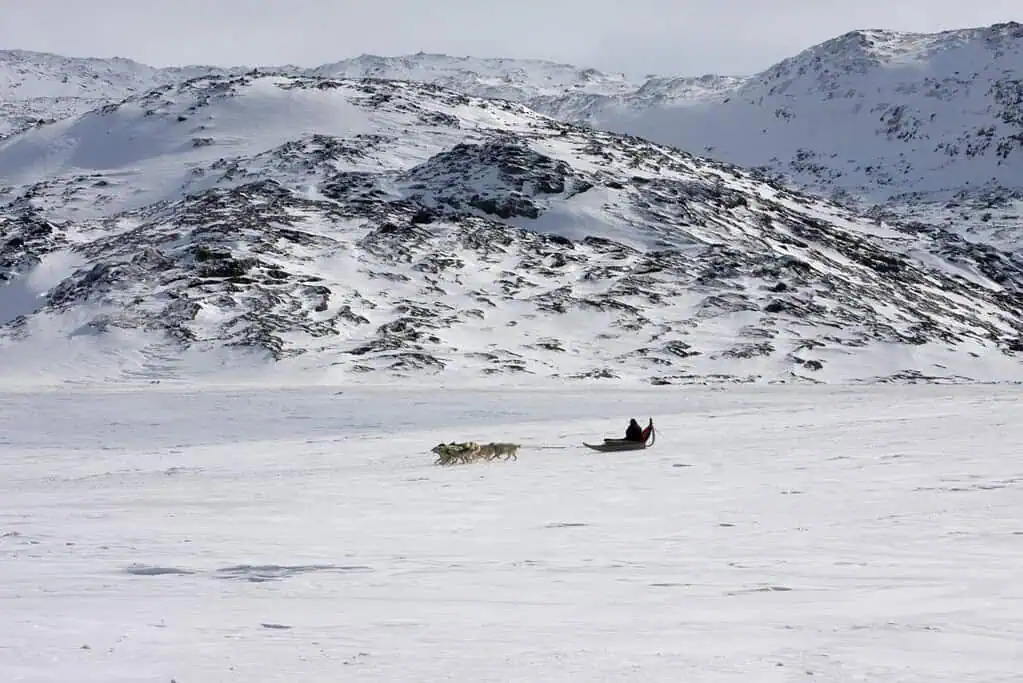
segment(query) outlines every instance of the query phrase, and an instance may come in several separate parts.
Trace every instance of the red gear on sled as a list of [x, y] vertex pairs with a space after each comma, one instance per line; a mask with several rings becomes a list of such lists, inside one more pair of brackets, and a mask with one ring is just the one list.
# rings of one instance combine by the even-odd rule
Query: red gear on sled
[[647, 427], [642, 430], [641, 437], [641, 441], [645, 443], [645, 442], [649, 440], [650, 436], [653, 431], [653, 427], [652, 418], [651, 418]]

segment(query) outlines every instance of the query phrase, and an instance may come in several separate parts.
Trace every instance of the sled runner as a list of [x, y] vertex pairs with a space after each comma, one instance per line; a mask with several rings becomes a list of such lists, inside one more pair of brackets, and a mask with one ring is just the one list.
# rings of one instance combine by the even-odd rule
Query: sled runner
[[618, 438], [605, 438], [602, 444], [592, 444], [584, 442], [581, 444], [589, 448], [601, 452], [612, 452], [638, 450], [643, 450], [650, 446], [654, 445], [656, 439], [655, 430], [651, 419], [649, 425], [644, 431], [644, 441], [634, 441]]

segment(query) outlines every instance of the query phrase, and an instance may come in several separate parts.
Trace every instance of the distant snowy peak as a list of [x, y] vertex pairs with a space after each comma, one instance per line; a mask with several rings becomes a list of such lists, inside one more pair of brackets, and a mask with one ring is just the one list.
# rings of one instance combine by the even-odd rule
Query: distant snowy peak
[[[433, 83], [470, 95], [540, 104], [554, 98], [581, 97], [590, 102], [635, 91], [639, 86], [622, 75], [543, 60], [463, 57], [424, 53], [391, 57], [367, 55], [310, 68], [291, 66], [270, 66], [221, 68], [206, 66], [156, 68], [125, 59], [72, 58], [37, 52], [9, 51], [0, 53], [0, 138], [45, 121], [66, 118], [156, 87], [206, 75], [236, 75], [252, 71], [317, 77], [394, 79]], [[587, 108], [570, 108], [573, 115]]]
[[124, 58], [79, 58], [19, 50], [0, 51], [0, 139], [39, 124], [73, 116], [164, 84], [222, 70], [202, 66], [159, 69]]
[[834, 53], [847, 52], [858, 52], [882, 64], [905, 63], [929, 61], [944, 52], [968, 46], [980, 46], [987, 50], [997, 59], [1003, 52], [1018, 49], [1018, 43], [1023, 37], [1023, 24], [1015, 22], [1005, 22], [982, 27], [955, 29], [932, 33], [900, 32], [880, 29], [852, 31], [820, 45], [820, 50]]
[[185, 80], [203, 75], [220, 74], [228, 75], [248, 71], [250, 67], [225, 68], [201, 65], [157, 68], [126, 58], [70, 57], [49, 53], [20, 50], [0, 50], [0, 91], [6, 99], [28, 99], [36, 97], [73, 97], [86, 95], [100, 97], [112, 96], [119, 99], [121, 95], [145, 91], [159, 85]]
[[671, 102], [666, 98], [642, 102], [626, 97], [593, 110], [588, 120], [599, 127], [631, 133], [745, 166], [759, 168], [784, 181], [820, 193], [875, 202], [906, 199], [948, 201], [966, 193], [1023, 190], [1023, 26], [1013, 23], [935, 34], [912, 34], [883, 31], [855, 31], [814, 46], [749, 78], [733, 81], [712, 96]]
[[782, 92], [777, 82], [790, 80], [808, 85], [816, 85], [817, 89], [832, 93], [850, 83], [850, 76], [870, 76], [874, 79], [860, 84], [866, 86], [892, 86], [891, 79], [897, 79], [904, 83], [915, 80], [925, 81], [938, 77], [956, 77], [964, 83], [982, 74], [1019, 77], [1020, 58], [1023, 53], [1023, 24], [1007, 23], [983, 28], [954, 30], [931, 34], [909, 33], [879, 30], [857, 30], [813, 46], [749, 78], [741, 87], [746, 92], [766, 85], [772, 94]]
[[345, 78], [376, 78], [430, 82], [473, 95], [519, 100], [577, 92], [606, 95], [631, 92], [636, 86], [621, 74], [609, 74], [596, 70], [543, 60], [496, 58], [458, 57], [423, 52], [412, 55], [389, 57], [366, 55], [320, 66], [309, 71], [309, 75]]
[[78, 58], [19, 50], [0, 51], [0, 86], [6, 99], [26, 99], [34, 97], [48, 97], [105, 96], [114, 91], [120, 92], [149, 88], [159, 79], [160, 70], [128, 59], [120, 58]]

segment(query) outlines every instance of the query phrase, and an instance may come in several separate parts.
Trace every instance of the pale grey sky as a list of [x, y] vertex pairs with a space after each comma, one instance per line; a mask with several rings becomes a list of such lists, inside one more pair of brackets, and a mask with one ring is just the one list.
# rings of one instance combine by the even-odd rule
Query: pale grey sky
[[77, 56], [124, 56], [157, 66], [176, 64], [256, 65], [291, 64], [309, 66], [366, 53], [392, 55], [424, 51], [463, 55], [543, 58], [636, 75], [652, 72], [664, 74], [747, 73], [757, 71], [812, 44], [860, 27], [926, 32], [1023, 19], [1022, 0], [608, 0], [6, 0], [0, 13], [0, 49], [20, 48]]

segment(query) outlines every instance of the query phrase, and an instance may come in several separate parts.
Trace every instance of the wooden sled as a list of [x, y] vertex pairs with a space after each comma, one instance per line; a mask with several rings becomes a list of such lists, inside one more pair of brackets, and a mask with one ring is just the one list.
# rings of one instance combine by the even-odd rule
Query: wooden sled
[[605, 438], [603, 444], [591, 444], [584, 442], [582, 445], [593, 450], [601, 452], [612, 452], [642, 450], [650, 446], [654, 445], [656, 438], [655, 430], [651, 419], [647, 429], [648, 432], [646, 440], [642, 442], [634, 441], [618, 438]]

